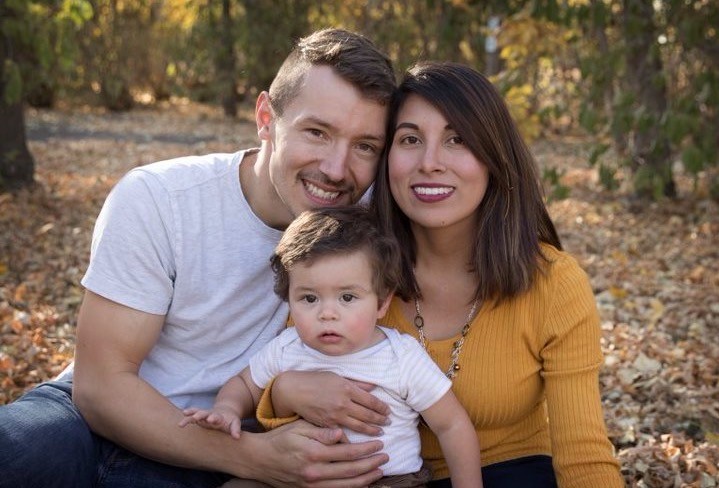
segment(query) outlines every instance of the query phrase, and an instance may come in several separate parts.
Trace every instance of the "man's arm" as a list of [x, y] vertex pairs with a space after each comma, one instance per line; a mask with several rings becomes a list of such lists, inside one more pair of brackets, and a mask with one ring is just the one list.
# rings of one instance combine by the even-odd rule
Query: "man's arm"
[[182, 412], [156, 390], [138, 376], [140, 365], [156, 342], [164, 322], [164, 316], [145, 313], [124, 306], [87, 291], [78, 316], [73, 399], [93, 431], [145, 457], [178, 466], [225, 472], [240, 477], [262, 480], [274, 486], [364, 486], [382, 476], [378, 466], [387, 461], [386, 455], [376, 454], [382, 447], [380, 442], [356, 444], [336, 444], [343, 431], [315, 428], [303, 422], [263, 434], [244, 433], [239, 441], [221, 432], [190, 426], [184, 429], [177, 426], [183, 416]]
[[426, 423], [438, 438], [449, 469], [453, 488], [482, 488], [480, 449], [478, 438], [475, 429], [464, 408], [450, 389], [439, 401], [421, 413]]

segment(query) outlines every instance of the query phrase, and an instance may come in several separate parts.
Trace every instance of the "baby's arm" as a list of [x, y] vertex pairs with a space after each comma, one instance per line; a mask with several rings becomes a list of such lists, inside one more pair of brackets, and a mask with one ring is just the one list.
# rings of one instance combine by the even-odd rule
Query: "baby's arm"
[[219, 430], [229, 433], [233, 438], [239, 438], [241, 430], [241, 419], [253, 416], [256, 407], [263, 390], [254, 384], [252, 380], [249, 367], [246, 367], [242, 372], [228, 380], [218, 393], [213, 408], [209, 410], [190, 408], [183, 410], [185, 418], [178, 424], [182, 427], [189, 424], [195, 423], [205, 428]]
[[463, 407], [450, 389], [441, 399], [427, 409], [421, 412], [422, 417], [438, 438], [449, 469], [453, 488], [482, 488], [480, 448], [476, 432], [472, 423]]

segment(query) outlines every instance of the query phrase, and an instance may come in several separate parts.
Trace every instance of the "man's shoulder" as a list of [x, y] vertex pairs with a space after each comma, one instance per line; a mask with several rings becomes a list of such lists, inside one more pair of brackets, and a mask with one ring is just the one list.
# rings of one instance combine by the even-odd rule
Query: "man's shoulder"
[[127, 178], [148, 181], [154, 181], [168, 191], [181, 191], [207, 182], [223, 176], [237, 167], [245, 151], [239, 151], [235, 153], [215, 153], [203, 155], [196, 155], [179, 157], [152, 163], [135, 168], [128, 173]]

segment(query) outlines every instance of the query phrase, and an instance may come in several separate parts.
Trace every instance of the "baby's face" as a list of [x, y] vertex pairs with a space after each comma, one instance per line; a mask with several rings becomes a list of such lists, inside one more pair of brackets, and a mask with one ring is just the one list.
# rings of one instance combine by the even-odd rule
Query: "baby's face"
[[289, 270], [289, 303], [291, 315], [300, 337], [306, 345], [327, 355], [343, 355], [359, 351], [379, 342], [384, 336], [376, 327], [377, 319], [383, 315], [388, 305], [389, 299], [380, 307], [379, 298], [373, 286], [371, 263], [365, 251], [357, 251], [347, 254], [330, 255], [318, 258], [308, 263], [298, 263]]

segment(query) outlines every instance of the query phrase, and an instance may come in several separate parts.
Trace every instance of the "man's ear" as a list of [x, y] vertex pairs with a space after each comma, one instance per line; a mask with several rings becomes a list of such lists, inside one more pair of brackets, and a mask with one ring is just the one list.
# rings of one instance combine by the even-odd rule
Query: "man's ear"
[[262, 91], [259, 95], [256, 102], [255, 117], [258, 136], [260, 140], [270, 140], [270, 127], [274, 117], [271, 106], [268, 91]]
[[392, 292], [388, 293], [386, 297], [382, 299], [380, 299], [378, 313], [378, 318], [383, 318], [386, 313], [391, 303], [394, 294], [393, 290]]

